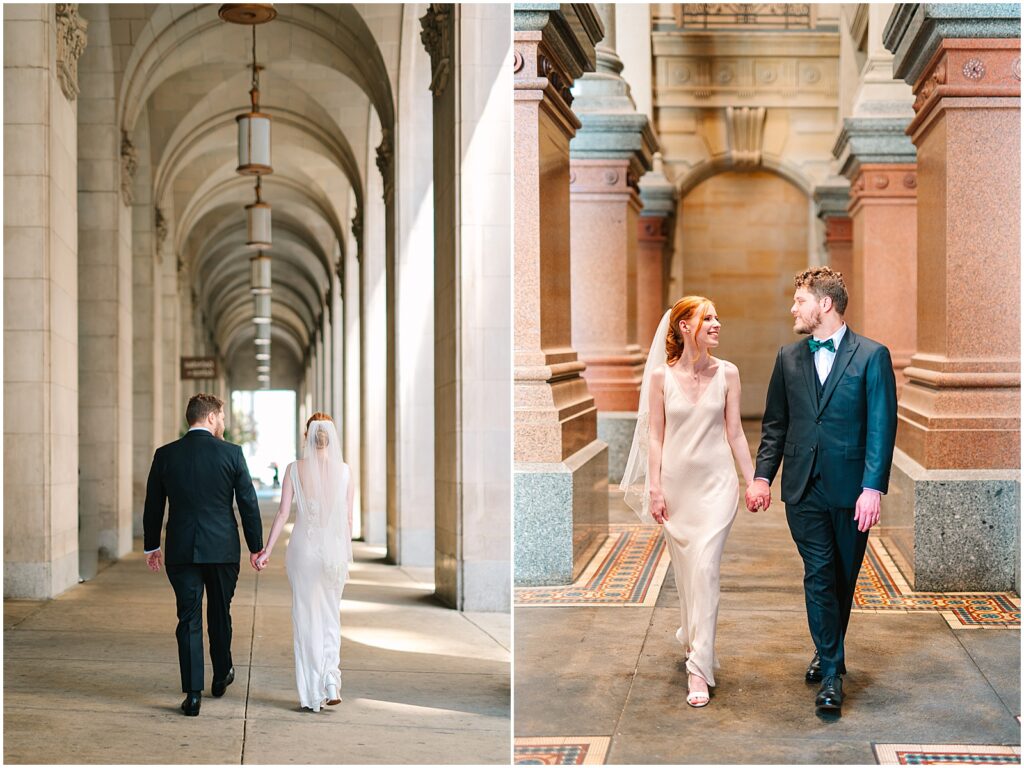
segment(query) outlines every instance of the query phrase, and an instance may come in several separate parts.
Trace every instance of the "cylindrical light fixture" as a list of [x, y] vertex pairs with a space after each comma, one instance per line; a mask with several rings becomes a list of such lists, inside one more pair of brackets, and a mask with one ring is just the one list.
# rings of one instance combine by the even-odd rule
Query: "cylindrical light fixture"
[[253, 322], [257, 324], [269, 324], [271, 321], [271, 294], [258, 294], [254, 296], [254, 313]]
[[235, 171], [242, 175], [262, 175], [272, 173], [271, 156], [271, 115], [260, 112], [259, 99], [259, 73], [261, 69], [256, 60], [256, 27], [254, 22], [247, 22], [252, 24], [252, 77], [250, 94], [251, 106], [250, 111], [237, 115], [236, 119], [238, 126], [238, 165]]
[[255, 202], [245, 207], [247, 218], [247, 246], [258, 249], [265, 248], [269, 249], [272, 243], [271, 230], [271, 206], [267, 203], [263, 202], [261, 196], [261, 178], [257, 176], [256, 187], [256, 198]]
[[257, 361], [270, 360], [270, 352], [256, 352], [255, 358]]
[[271, 290], [271, 257], [260, 251], [254, 256], [250, 258], [251, 266], [251, 294], [269, 294]]
[[[264, 324], [257, 324], [255, 329], [256, 333], [255, 338], [255, 344], [258, 346], [269, 346], [271, 342], [271, 327], [269, 323]], [[269, 360], [269, 348], [267, 351]]]

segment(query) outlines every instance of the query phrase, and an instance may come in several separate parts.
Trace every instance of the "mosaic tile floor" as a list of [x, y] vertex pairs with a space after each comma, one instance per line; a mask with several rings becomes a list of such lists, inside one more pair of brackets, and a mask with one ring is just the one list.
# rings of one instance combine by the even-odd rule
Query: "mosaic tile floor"
[[516, 606], [576, 606], [595, 605], [623, 607], [653, 605], [656, 601], [670, 563], [660, 527], [636, 524], [611, 524], [608, 539], [575, 583], [569, 586], [547, 587], [524, 587], [515, 589]]
[[981, 745], [891, 744], [875, 744], [874, 749], [877, 762], [881, 765], [998, 765], [1021, 764], [1020, 747], [1014, 746]]
[[536, 737], [536, 738], [515, 738], [515, 765], [571, 765], [604, 764], [610, 743], [610, 737]]
[[901, 612], [938, 611], [953, 629], [981, 628], [1020, 628], [1020, 599], [1010, 593], [934, 593], [914, 592], [904, 578], [883, 543], [875, 538], [871, 538], [856, 587], [853, 610], [857, 612]]

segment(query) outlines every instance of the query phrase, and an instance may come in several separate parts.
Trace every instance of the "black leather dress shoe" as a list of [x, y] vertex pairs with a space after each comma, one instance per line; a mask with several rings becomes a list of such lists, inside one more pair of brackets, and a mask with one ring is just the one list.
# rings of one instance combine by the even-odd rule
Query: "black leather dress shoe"
[[182, 710], [186, 716], [198, 716], [201, 705], [201, 691], [190, 691], [186, 696], [181, 705]]
[[843, 700], [842, 681], [842, 675], [830, 675], [823, 678], [819, 691], [816, 697], [815, 704], [818, 709], [828, 711], [838, 712], [841, 708]]
[[227, 687], [235, 680], [235, 672], [232, 666], [224, 679], [220, 681], [215, 680], [212, 684], [212, 695], [215, 697], [219, 697], [223, 696]]
[[816, 651], [806, 671], [805, 680], [808, 683], [819, 683], [822, 679], [820, 654]]

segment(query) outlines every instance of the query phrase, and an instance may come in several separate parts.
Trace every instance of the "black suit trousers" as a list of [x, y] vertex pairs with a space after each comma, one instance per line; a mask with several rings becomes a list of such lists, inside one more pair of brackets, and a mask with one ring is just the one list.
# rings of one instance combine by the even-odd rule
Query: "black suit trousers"
[[823, 675], [846, 674], [844, 642], [852, 605], [857, 578], [867, 545], [868, 532], [858, 532], [853, 509], [829, 506], [820, 476], [811, 479], [800, 503], [787, 505], [786, 513], [792, 537], [804, 562], [804, 589], [809, 628], [820, 658]]
[[183, 692], [204, 690], [204, 663], [202, 613], [203, 591], [207, 593], [207, 619], [214, 681], [224, 679], [233, 665], [230, 648], [232, 633], [230, 607], [239, 574], [239, 563], [193, 564], [166, 565], [168, 578], [175, 593], [178, 622], [176, 632], [182, 688]]

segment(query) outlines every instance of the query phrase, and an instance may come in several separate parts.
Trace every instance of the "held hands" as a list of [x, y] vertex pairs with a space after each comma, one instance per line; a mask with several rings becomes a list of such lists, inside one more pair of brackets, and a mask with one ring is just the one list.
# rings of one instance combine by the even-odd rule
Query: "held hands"
[[156, 550], [146, 556], [147, 565], [151, 571], [158, 572], [161, 570], [162, 562], [161, 550]]
[[880, 521], [880, 492], [868, 489], [863, 489], [856, 503], [854, 518], [858, 525], [858, 531], [865, 532]]
[[763, 479], [755, 479], [747, 487], [745, 496], [746, 504], [748, 511], [755, 513], [761, 510], [767, 510], [771, 502], [771, 494], [769, 485]]
[[270, 554], [265, 548], [259, 552], [250, 554], [250, 561], [252, 566], [257, 572], [262, 570], [268, 565]]
[[661, 491], [651, 490], [650, 513], [655, 522], [659, 524], [664, 524], [667, 520], [667, 506], [663, 495]]

